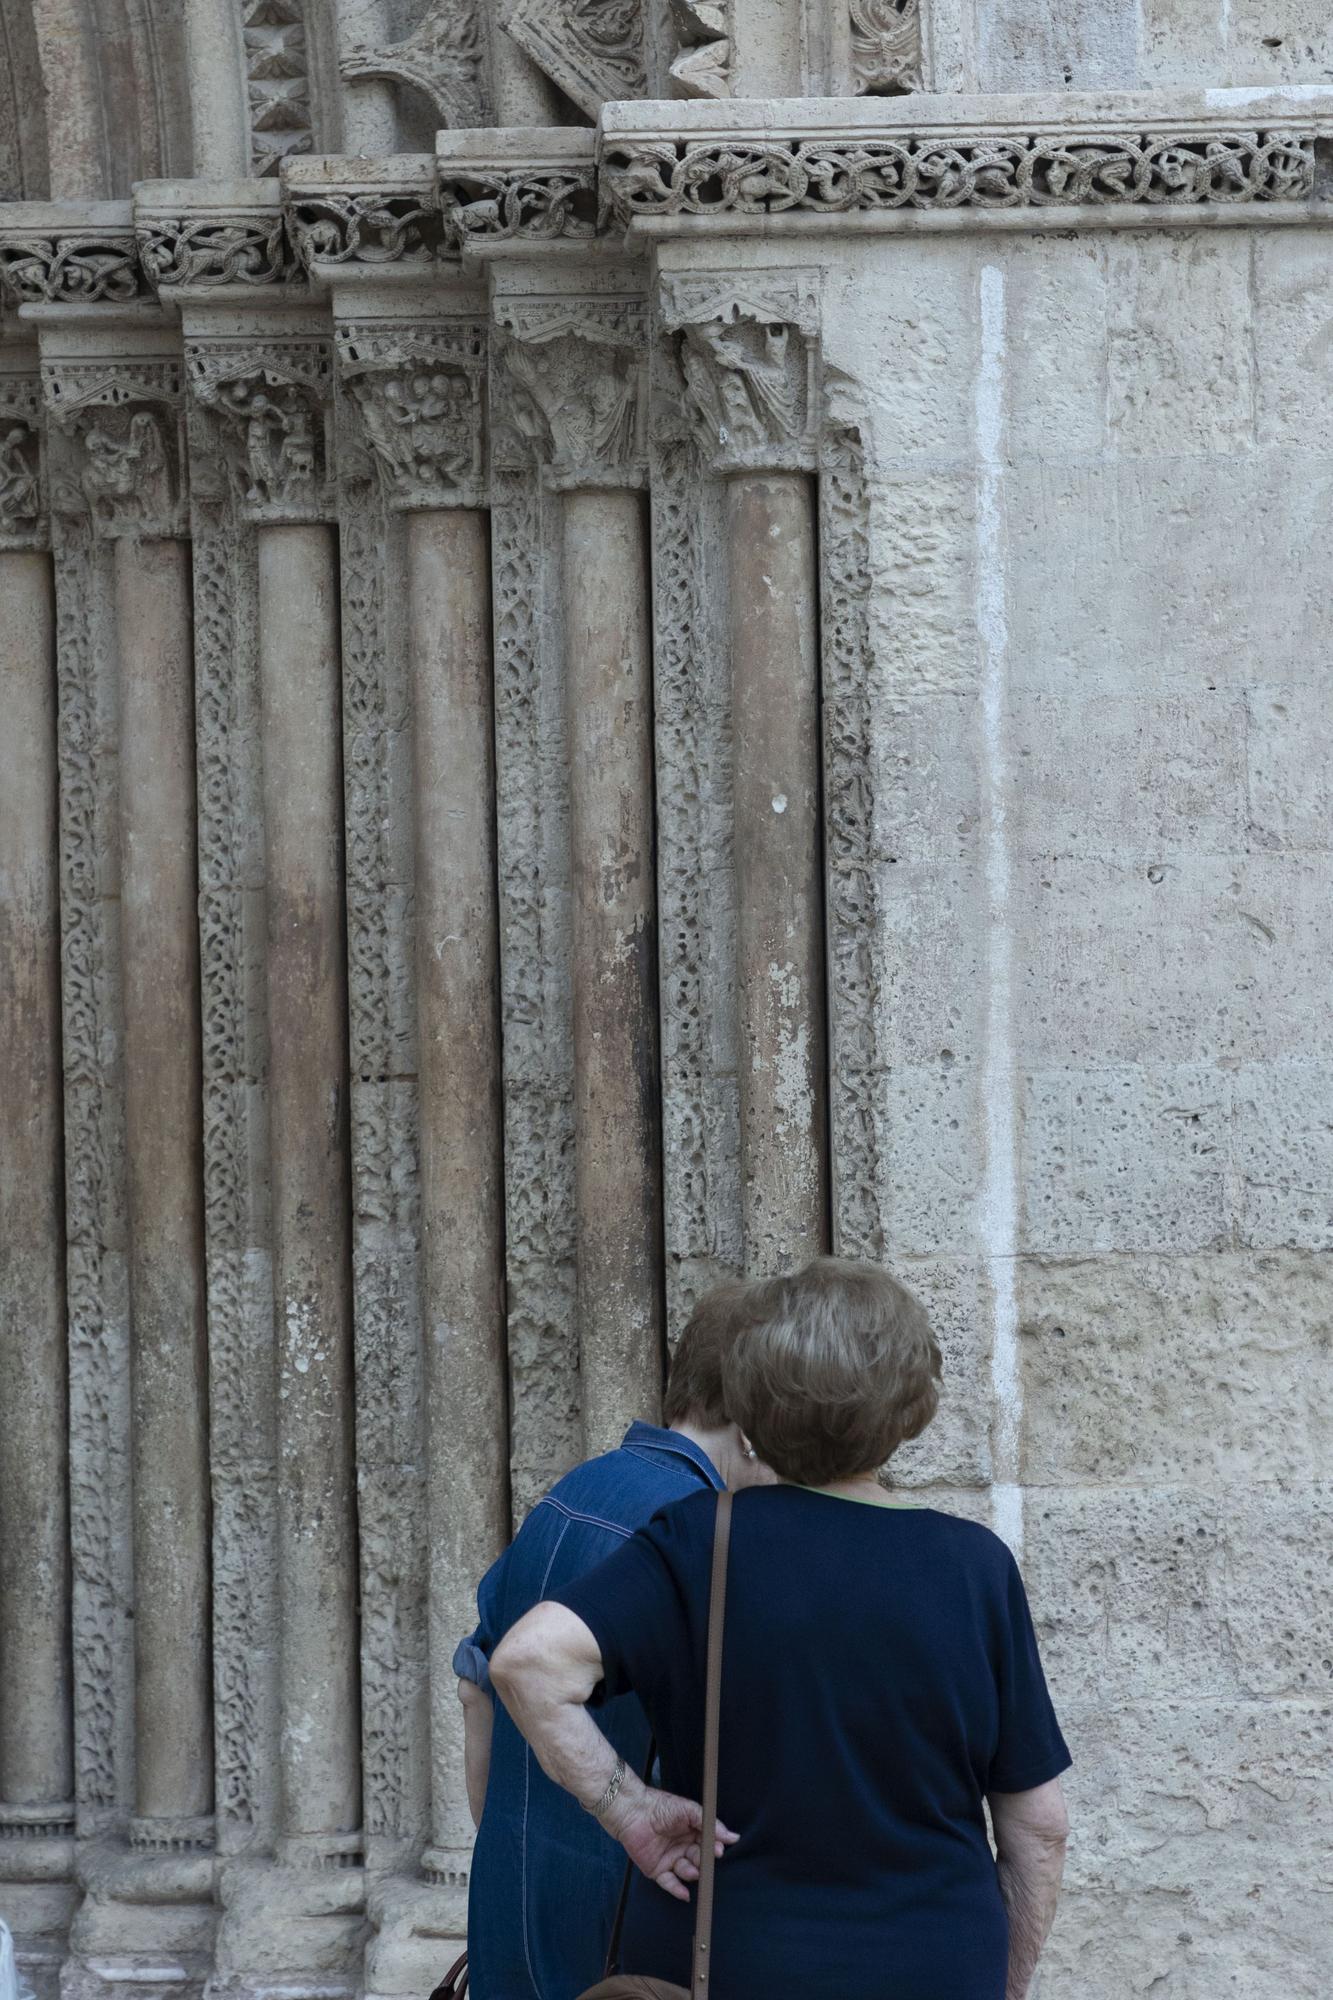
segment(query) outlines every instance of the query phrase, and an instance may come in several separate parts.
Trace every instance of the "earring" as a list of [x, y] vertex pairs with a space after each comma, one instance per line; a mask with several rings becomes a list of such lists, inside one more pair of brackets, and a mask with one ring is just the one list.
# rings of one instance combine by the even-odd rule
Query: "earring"
[[753, 1461], [757, 1459], [757, 1452], [753, 1447], [747, 1448], [743, 1451], [743, 1457], [748, 1461]]

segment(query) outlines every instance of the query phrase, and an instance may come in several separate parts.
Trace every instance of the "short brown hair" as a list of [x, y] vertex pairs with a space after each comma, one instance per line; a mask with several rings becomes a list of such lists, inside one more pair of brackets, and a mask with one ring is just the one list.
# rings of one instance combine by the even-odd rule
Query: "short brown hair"
[[747, 1285], [743, 1302], [746, 1326], [727, 1349], [723, 1364], [723, 1395], [728, 1412], [748, 1436], [757, 1453], [782, 1479], [812, 1487], [879, 1469], [902, 1443], [920, 1434], [937, 1411], [940, 1351], [920, 1301], [888, 1272], [868, 1264], [818, 1256], [797, 1273]]
[[751, 1287], [741, 1280], [728, 1280], [710, 1289], [698, 1301], [679, 1338], [670, 1362], [664, 1397], [664, 1417], [667, 1425], [676, 1425], [692, 1417], [709, 1429], [719, 1428], [729, 1421], [723, 1384], [723, 1364], [726, 1353], [746, 1322], [743, 1306]]

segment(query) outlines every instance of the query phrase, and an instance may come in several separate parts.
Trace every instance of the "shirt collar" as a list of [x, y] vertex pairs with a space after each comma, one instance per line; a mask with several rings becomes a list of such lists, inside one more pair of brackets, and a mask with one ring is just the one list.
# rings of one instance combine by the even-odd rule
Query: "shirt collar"
[[707, 1454], [690, 1439], [676, 1431], [638, 1421], [631, 1424], [622, 1442], [622, 1448], [644, 1453], [669, 1455], [686, 1461], [696, 1470], [711, 1489], [721, 1491], [725, 1483]]

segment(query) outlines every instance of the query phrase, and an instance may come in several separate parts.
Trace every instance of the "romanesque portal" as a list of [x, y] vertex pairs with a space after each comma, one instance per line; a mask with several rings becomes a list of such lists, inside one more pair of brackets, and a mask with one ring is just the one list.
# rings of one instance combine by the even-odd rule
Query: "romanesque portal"
[[550, 1477], [654, 1406], [665, 1342], [703, 1285], [829, 1246], [894, 1262], [931, 1303], [950, 1356], [945, 1409], [899, 1476], [1020, 1546], [1076, 1760], [1071, 1881], [1044, 1973], [1046, 2000], [1322, 1997], [1333, 1923], [1317, 1883], [1330, 1836], [1326, 1478], [1332, 1437], [1327, 959], [1333, 414], [1333, 32], [1314, 0], [1113, 0], [1063, 10], [1012, 0], [442, 0], [393, 9], [371, 0], [13, 0], [0, 102], [0, 1906], [42, 2000], [425, 1994], [461, 1932], [470, 1844], [450, 1657], [480, 1571]]

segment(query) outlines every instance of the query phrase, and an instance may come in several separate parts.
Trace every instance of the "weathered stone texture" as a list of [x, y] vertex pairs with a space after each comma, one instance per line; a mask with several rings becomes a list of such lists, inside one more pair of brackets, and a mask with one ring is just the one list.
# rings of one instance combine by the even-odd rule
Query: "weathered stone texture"
[[[480, 1572], [553, 1477], [654, 1402], [662, 1347], [715, 1278], [831, 1247], [891, 1263], [926, 1301], [945, 1355], [939, 1419], [889, 1470], [908, 1498], [990, 1523], [1020, 1551], [1074, 1765], [1071, 1883], [1043, 1975], [1044, 1999], [1323, 2000], [1332, 1916], [1326, 1901], [1333, 1193], [1327, 976], [1332, 305], [1327, 198], [1333, 95], [1329, 82], [1328, 26], [1306, 0], [1150, 0], [1092, 8], [766, 4], [632, 8], [429, 9], [398, 41], [363, 9], [248, 4], [189, 26], [198, 169], [263, 177], [141, 185], [134, 200], [0, 211], [0, 595], [19, 722], [2, 744], [0, 931], [8, 967], [0, 1376], [25, 1435], [0, 1421], [5, 1587], [32, 1596], [27, 1624], [1, 1606], [0, 1899], [41, 2000], [155, 1992], [214, 2000], [398, 2000], [430, 1989], [462, 1926], [470, 1841], [452, 1660]], [[107, 128], [100, 93], [161, 71], [116, 35], [60, 68], [50, 183], [91, 196], [176, 153], [180, 102]], [[417, 127], [403, 84], [445, 113], [439, 157], [393, 153]], [[377, 157], [301, 160], [316, 145], [367, 143]], [[847, 94], [747, 103], [757, 85]], [[196, 1364], [207, 1332], [207, 1486]], [[51, 869], [59, 776], [59, 955]], [[69, 1526], [60, 1516], [68, 1370]]]

